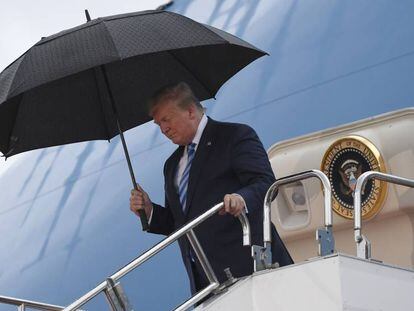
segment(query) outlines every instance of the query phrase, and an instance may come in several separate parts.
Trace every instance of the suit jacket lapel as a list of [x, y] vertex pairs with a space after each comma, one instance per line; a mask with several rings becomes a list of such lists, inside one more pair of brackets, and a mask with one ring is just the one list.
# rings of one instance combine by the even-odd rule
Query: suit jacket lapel
[[198, 182], [201, 177], [202, 170], [206, 165], [210, 152], [209, 152], [213, 143], [212, 139], [214, 131], [214, 126], [213, 121], [209, 118], [205, 128], [202, 135], [193, 160], [190, 171], [188, 188], [187, 193], [187, 199], [185, 211], [185, 214], [187, 214], [193, 198], [196, 187]]
[[179, 198], [175, 184], [175, 180], [178, 164], [182, 156], [184, 150], [184, 146], [179, 146], [167, 161], [166, 166], [166, 173], [165, 171], [166, 179], [166, 192], [170, 202], [171, 208], [178, 207], [177, 209], [183, 214], [180, 202], [179, 203]]

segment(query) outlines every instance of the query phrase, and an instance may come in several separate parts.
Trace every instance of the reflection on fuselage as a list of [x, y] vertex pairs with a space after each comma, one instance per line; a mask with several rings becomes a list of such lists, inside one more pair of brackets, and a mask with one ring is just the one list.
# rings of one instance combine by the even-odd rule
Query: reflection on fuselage
[[[240, 72], [220, 90], [215, 101], [211, 100], [204, 103], [208, 114], [218, 120], [247, 123], [256, 129], [266, 148], [278, 141], [412, 105], [414, 92], [410, 86], [413, 78], [414, 64], [413, 20], [409, 14], [414, 8], [414, 3], [399, 4], [311, 1], [199, 1], [177, 1], [168, 9], [228, 31], [243, 38], [269, 53]], [[130, 182], [119, 139], [115, 138], [110, 142], [89, 142], [29, 152], [10, 159], [1, 165], [9, 168], [0, 171], [0, 187], [1, 191], [0, 222], [1, 241], [0, 246], [0, 294], [66, 305], [93, 287], [119, 268], [153, 245], [163, 237], [141, 233], [139, 223], [128, 209]], [[132, 303], [137, 309], [163, 310], [173, 307], [189, 295], [188, 280], [175, 245], [122, 281]], [[154, 124], [149, 123], [126, 132], [126, 136], [137, 178], [155, 202], [163, 203], [163, 163], [175, 147], [163, 137]], [[104, 299], [97, 299], [88, 304], [88, 310], [103, 310]], [[351, 184], [353, 169], [344, 167], [344, 173]]]

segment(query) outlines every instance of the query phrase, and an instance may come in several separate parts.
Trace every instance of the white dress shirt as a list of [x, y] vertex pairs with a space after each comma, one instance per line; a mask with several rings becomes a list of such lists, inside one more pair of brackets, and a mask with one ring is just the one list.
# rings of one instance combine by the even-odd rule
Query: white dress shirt
[[[176, 186], [176, 190], [178, 190], [179, 185], [186, 166], [188, 161], [188, 145], [186, 145], [182, 156], [178, 164], [177, 171], [174, 181], [174, 185]], [[198, 126], [196, 133], [192, 141], [192, 143], [196, 144], [195, 147], [195, 152], [196, 152], [203, 132], [206, 126], [208, 119], [207, 117], [204, 113], [203, 115]]]

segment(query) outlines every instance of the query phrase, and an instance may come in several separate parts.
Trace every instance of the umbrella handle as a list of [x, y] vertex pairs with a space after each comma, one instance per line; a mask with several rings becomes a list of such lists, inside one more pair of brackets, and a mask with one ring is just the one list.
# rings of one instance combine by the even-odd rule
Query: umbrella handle
[[[140, 220], [141, 220], [142, 229], [143, 231], [147, 231], [149, 230], [149, 226], [147, 216], [144, 210], [143, 211], [142, 209], [138, 211]], [[140, 188], [133, 177], [133, 179], [134, 189], [136, 190], [141, 189], [141, 186]]]

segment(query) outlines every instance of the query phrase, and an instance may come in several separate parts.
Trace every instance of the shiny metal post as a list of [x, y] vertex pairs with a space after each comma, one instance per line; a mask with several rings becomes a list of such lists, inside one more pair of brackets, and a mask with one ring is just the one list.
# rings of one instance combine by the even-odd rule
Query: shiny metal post
[[332, 227], [332, 220], [331, 197], [331, 189], [329, 180], [326, 175], [322, 172], [318, 170], [311, 170], [278, 179], [268, 190], [264, 202], [264, 243], [271, 243], [271, 204], [274, 199], [274, 196], [277, 192], [280, 186], [292, 183], [309, 178], [314, 177], [318, 178], [322, 183], [324, 191], [324, 219], [325, 227]]
[[[313, 177], [318, 178], [322, 183], [324, 191], [324, 218], [325, 228], [319, 229], [318, 228], [317, 235], [319, 242], [319, 251], [321, 256], [324, 256], [333, 253], [335, 245], [332, 233], [332, 220], [331, 197], [331, 189], [329, 180], [325, 174], [318, 170], [310, 170], [278, 179], [267, 191], [264, 201], [264, 219], [263, 226], [264, 246], [259, 253], [257, 246], [252, 252], [255, 256], [255, 265], [258, 269], [257, 271], [261, 270], [265, 267], [269, 268], [271, 263], [271, 242], [272, 241], [271, 234], [271, 204], [275, 197], [280, 186], [292, 183]], [[266, 262], [258, 263], [262, 261], [266, 259]], [[325, 232], [322, 236], [321, 232]]]
[[111, 278], [107, 278], [107, 286], [104, 291], [107, 301], [110, 306], [112, 311], [133, 311], [133, 309], [129, 302], [128, 298], [125, 293], [125, 292], [122, 287], [120, 282], [116, 282], [116, 284]]
[[218, 283], [217, 277], [216, 276], [204, 252], [193, 230], [192, 229], [187, 232], [187, 237], [196, 255], [199, 260], [201, 265], [206, 273], [207, 280], [211, 283]]
[[[219, 203], [211, 208], [179, 229], [134, 260], [109, 277], [115, 282], [136, 268], [184, 235], [191, 231], [195, 227], [219, 211], [223, 207], [224, 203]], [[197, 256], [201, 255], [200, 262], [204, 262], [203, 268], [210, 281], [214, 281], [210, 285], [182, 304], [175, 310], [184, 310], [196, 303], [218, 288], [219, 284], [210, 264], [197, 240], [193, 239], [196, 245], [195, 250]], [[80, 298], [65, 308], [64, 311], [72, 311], [76, 310], [101, 292], [105, 290], [108, 282], [104, 281]], [[243, 233], [244, 236], [248, 236], [249, 242], [251, 237], [249, 222], [245, 214], [243, 212], [238, 218], [242, 225]], [[190, 234], [190, 236], [195, 237], [194, 233]]]
[[360, 176], [357, 180], [354, 195], [354, 236], [357, 248], [357, 257], [365, 259], [371, 259], [371, 244], [367, 238], [361, 233], [362, 213], [361, 201], [362, 191], [369, 179], [376, 179], [391, 183], [405, 186], [409, 187], [414, 188], [414, 180], [383, 173], [375, 171], [367, 171]]
[[0, 304], [6, 304], [13, 305], [17, 307], [19, 311], [22, 310], [28, 310], [25, 308], [27, 308], [44, 311], [59, 311], [64, 309], [64, 307], [55, 305], [49, 304], [33, 301], [21, 299], [5, 296], [0, 296]]
[[238, 218], [242, 226], [243, 236], [243, 246], [251, 246], [251, 231], [249, 222], [247, 217], [245, 211], [243, 211], [242, 214], [239, 215]]

